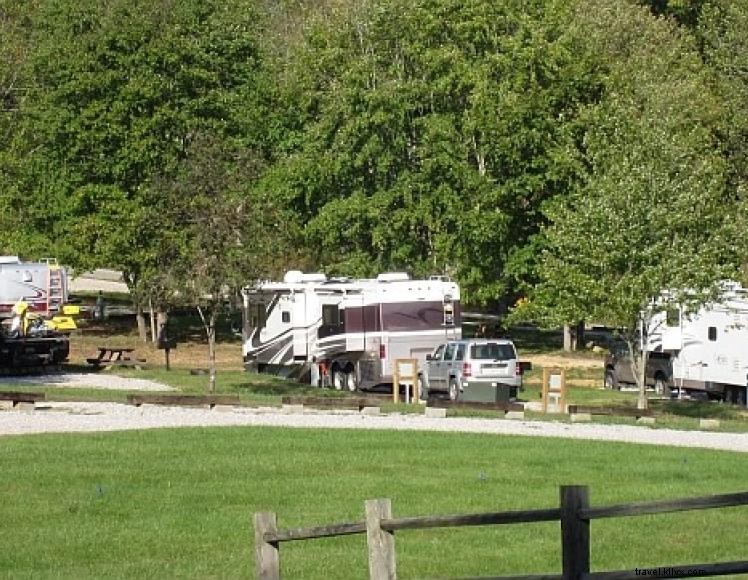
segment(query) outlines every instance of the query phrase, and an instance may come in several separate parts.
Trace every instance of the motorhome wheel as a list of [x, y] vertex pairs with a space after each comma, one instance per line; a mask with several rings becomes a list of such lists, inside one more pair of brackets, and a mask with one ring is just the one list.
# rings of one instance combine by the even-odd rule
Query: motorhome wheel
[[352, 392], [356, 390], [357, 387], [354, 367], [349, 363], [345, 367], [335, 364], [332, 369], [332, 384], [336, 390], [347, 390]]

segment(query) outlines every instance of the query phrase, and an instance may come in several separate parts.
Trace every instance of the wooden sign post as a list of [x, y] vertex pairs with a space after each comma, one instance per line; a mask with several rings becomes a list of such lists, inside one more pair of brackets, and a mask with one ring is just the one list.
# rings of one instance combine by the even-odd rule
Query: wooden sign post
[[562, 413], [566, 413], [566, 392], [565, 369], [559, 368], [543, 368], [543, 388], [542, 392], [543, 412]]
[[418, 363], [417, 359], [395, 359], [393, 373], [393, 402], [399, 403], [399, 385], [404, 383], [405, 389], [405, 403], [411, 403], [410, 392], [410, 388], [413, 387], [413, 400], [419, 401], [420, 395], [418, 388]]

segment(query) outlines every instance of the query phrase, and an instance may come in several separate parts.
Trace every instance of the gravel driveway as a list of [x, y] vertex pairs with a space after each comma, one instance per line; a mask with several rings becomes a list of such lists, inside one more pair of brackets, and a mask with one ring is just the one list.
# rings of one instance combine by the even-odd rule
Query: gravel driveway
[[624, 425], [574, 424], [554, 422], [475, 418], [430, 418], [425, 416], [393, 414], [372, 416], [350, 411], [310, 411], [288, 413], [276, 408], [218, 407], [214, 409], [203, 409], [144, 405], [140, 407], [114, 403], [66, 403], [45, 403], [46, 409], [0, 412], [0, 435], [17, 435], [50, 432], [97, 432], [173, 427], [224, 426], [279, 426], [295, 428], [327, 428], [374, 429], [482, 433], [500, 435], [515, 435], [612, 441], [684, 447], [695, 447], [748, 453], [748, 434], [683, 431]]
[[68, 373], [63, 372], [46, 374], [42, 376], [18, 376], [0, 377], [0, 385], [11, 387], [15, 385], [22, 387], [37, 386], [41, 385], [58, 388], [92, 388], [112, 390], [166, 391], [172, 391], [177, 390], [169, 386], [149, 380], [119, 377], [115, 375], [99, 373]]

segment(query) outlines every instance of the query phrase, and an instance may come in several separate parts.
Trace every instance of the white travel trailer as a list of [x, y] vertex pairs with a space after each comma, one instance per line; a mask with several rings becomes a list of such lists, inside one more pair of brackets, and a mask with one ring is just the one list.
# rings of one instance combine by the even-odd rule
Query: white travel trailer
[[746, 405], [748, 383], [748, 290], [733, 282], [724, 283], [724, 291], [720, 301], [703, 307], [695, 313], [688, 313], [679, 308], [658, 314], [654, 319], [649, 339], [651, 349], [671, 354], [673, 372], [670, 387], [686, 394], [704, 393], [713, 398], [721, 398], [728, 402]]
[[404, 273], [381, 274], [375, 279], [328, 278], [322, 274], [305, 274], [299, 271], [288, 271], [282, 282], [266, 282], [243, 290], [243, 352], [246, 369], [264, 372], [273, 372], [309, 381], [313, 384], [329, 384], [337, 388], [353, 390], [391, 382], [394, 360], [398, 358], [416, 358], [422, 366], [426, 357], [438, 344], [461, 337], [459, 286], [445, 277], [433, 277], [427, 280], [412, 280]]

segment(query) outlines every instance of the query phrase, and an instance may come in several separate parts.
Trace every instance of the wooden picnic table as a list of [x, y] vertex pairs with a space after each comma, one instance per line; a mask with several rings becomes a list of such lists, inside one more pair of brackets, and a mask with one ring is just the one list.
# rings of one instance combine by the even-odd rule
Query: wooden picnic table
[[134, 350], [134, 348], [122, 347], [102, 347], [98, 347], [99, 354], [95, 357], [91, 357], [87, 359], [88, 363], [95, 366], [99, 366], [115, 364], [130, 360], [130, 355]]

